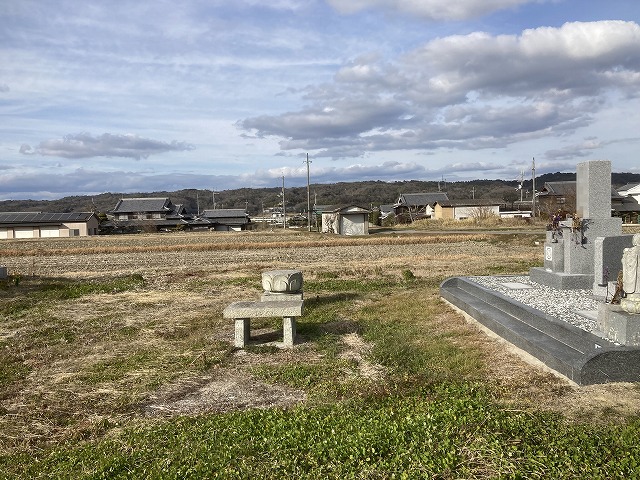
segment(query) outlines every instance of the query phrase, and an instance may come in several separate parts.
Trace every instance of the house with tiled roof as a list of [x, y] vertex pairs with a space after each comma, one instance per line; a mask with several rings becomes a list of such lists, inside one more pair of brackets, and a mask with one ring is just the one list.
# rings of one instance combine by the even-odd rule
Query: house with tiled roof
[[[576, 181], [560, 181], [558, 182], [546, 182], [536, 196], [538, 205], [538, 211], [544, 216], [551, 217], [555, 212], [560, 211], [565, 214], [572, 214], [576, 208]], [[611, 188], [611, 200], [612, 216], [621, 216], [626, 222], [632, 217], [637, 218], [637, 212], [639, 211], [638, 202], [640, 199], [640, 184], [629, 184], [617, 189]]]
[[195, 225], [208, 228], [215, 231], [239, 231], [246, 230], [249, 226], [251, 221], [249, 216], [245, 209], [213, 209], [209, 210], [204, 210], [193, 223]]
[[448, 200], [447, 194], [443, 192], [412, 193], [401, 194], [393, 207], [397, 222], [404, 223], [408, 223], [423, 218], [433, 218], [433, 206], [438, 201], [442, 202]]
[[186, 211], [185, 206], [178, 204], [173, 204], [169, 198], [165, 197], [151, 197], [149, 198], [124, 198], [119, 200], [114, 209], [108, 212], [108, 216], [114, 228], [127, 229], [157, 230], [166, 229], [187, 228], [190, 224], [191, 217]]
[[622, 217], [624, 223], [640, 223], [640, 183], [629, 183], [617, 189], [617, 192], [620, 196], [620, 201], [611, 204], [614, 210], [614, 215]]
[[87, 236], [98, 234], [99, 220], [93, 212], [43, 213], [45, 212], [0, 212], [0, 239], [18, 239]]

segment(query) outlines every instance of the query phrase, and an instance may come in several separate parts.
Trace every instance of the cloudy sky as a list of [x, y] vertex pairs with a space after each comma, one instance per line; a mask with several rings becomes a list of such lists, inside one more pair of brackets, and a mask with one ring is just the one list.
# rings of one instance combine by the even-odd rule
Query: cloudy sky
[[46, 199], [106, 192], [143, 192], [186, 188], [225, 189], [282, 185], [306, 185], [306, 153], [310, 160], [311, 183], [368, 180], [461, 180], [529, 177], [534, 156], [537, 172], [574, 171], [576, 163], [593, 159], [611, 159], [614, 172], [640, 172], [640, 1], [634, 0], [293, 0], [5, 0], [0, 3], [0, 199]]

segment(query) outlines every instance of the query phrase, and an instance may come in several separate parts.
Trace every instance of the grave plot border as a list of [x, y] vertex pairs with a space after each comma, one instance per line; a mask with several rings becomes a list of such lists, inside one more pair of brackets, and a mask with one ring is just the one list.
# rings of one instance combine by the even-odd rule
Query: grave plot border
[[464, 277], [451, 277], [443, 282], [440, 287], [440, 294], [442, 299], [466, 313], [474, 319], [510, 343], [530, 354], [552, 369], [578, 384], [583, 385], [613, 382], [640, 382], [640, 347], [618, 346], [595, 335], [482, 286]]

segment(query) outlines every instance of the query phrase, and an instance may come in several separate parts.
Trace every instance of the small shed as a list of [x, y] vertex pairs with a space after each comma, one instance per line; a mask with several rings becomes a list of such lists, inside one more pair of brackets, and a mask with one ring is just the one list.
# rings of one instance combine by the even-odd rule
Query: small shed
[[370, 210], [356, 205], [342, 205], [340, 206], [330, 206], [326, 207], [320, 212], [322, 216], [322, 233], [333, 233], [341, 235], [369, 235], [369, 216]]

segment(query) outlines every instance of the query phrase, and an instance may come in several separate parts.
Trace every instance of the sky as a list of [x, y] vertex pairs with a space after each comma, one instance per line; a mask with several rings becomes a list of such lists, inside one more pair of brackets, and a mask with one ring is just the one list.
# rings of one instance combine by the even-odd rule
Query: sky
[[535, 158], [535, 173], [574, 172], [578, 162], [610, 159], [613, 172], [640, 173], [640, 6], [639, 0], [195, 0], [3, 0], [0, 4], [0, 199], [55, 199], [70, 195], [164, 191], [192, 188], [215, 190], [283, 186], [306, 186], [308, 171], [311, 183], [420, 180], [530, 179]]

